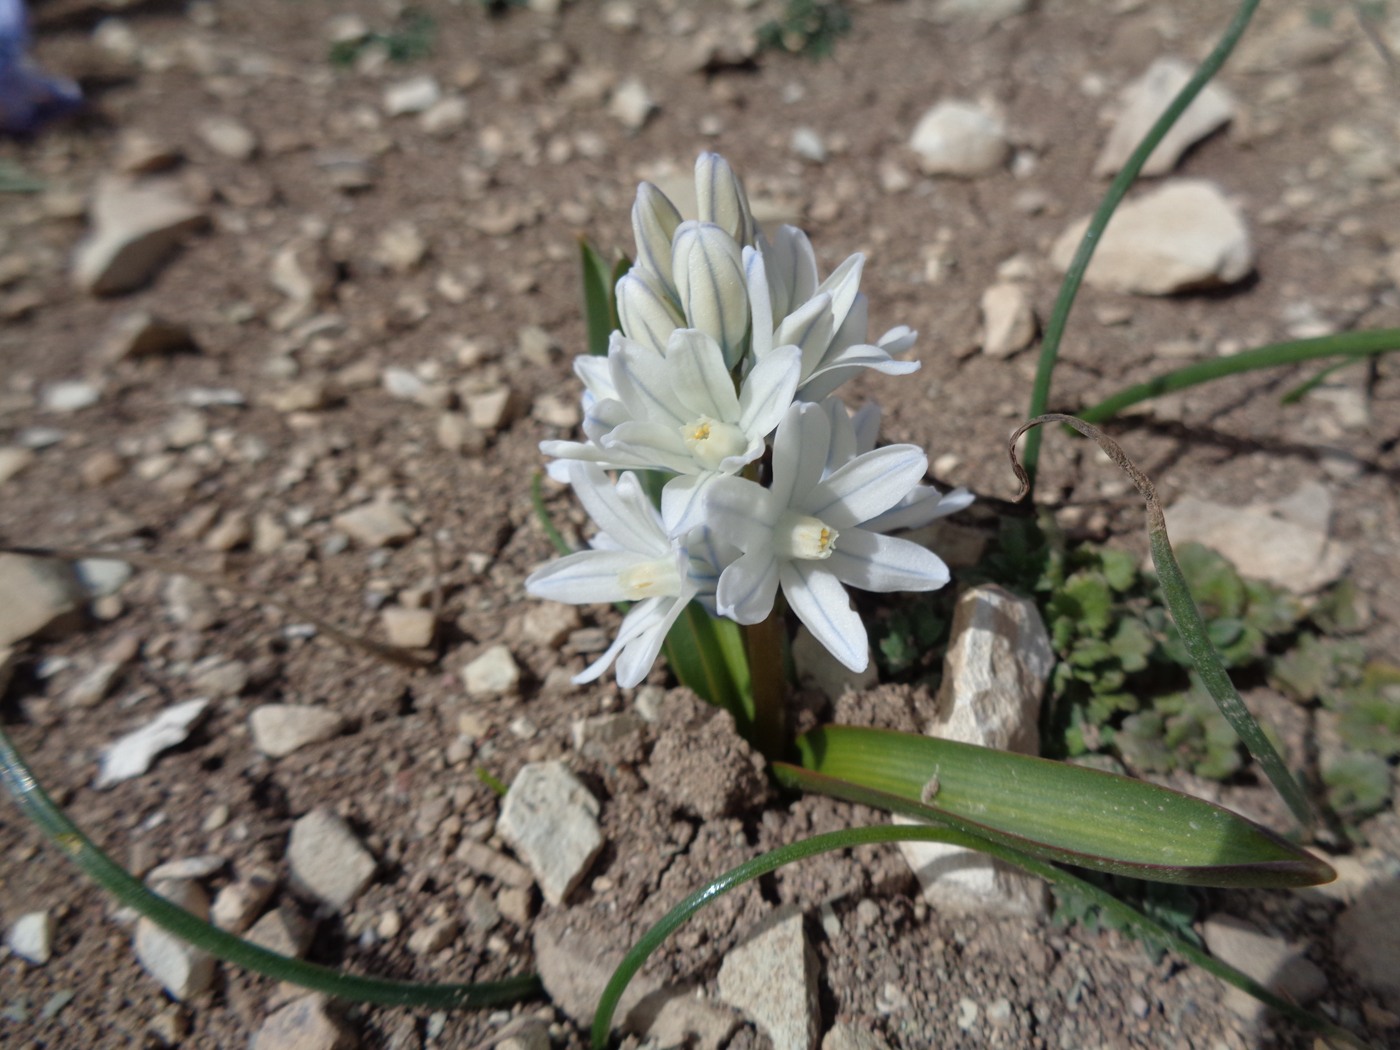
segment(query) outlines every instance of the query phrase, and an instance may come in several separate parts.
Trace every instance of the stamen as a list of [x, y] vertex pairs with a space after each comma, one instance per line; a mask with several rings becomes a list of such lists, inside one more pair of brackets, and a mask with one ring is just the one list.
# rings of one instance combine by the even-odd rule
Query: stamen
[[749, 444], [747, 437], [738, 426], [702, 416], [681, 428], [681, 435], [688, 450], [700, 465], [710, 470], [717, 469], [725, 458], [743, 453]]
[[674, 558], [662, 558], [640, 563], [618, 572], [618, 581], [627, 599], [636, 601], [658, 596], [673, 596], [680, 593], [681, 585], [680, 575]]
[[803, 560], [823, 560], [830, 557], [840, 534], [817, 518], [789, 511], [780, 518], [774, 529], [774, 547], [776, 552], [789, 558]]

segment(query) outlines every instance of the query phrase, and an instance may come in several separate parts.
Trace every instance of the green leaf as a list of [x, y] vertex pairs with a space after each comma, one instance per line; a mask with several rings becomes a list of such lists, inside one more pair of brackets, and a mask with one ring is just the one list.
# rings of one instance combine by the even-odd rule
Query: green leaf
[[1208, 621], [1224, 618], [1238, 618], [1244, 610], [1246, 594], [1244, 582], [1229, 561], [1213, 550], [1196, 542], [1185, 542], [1177, 546], [1176, 555], [1181, 571], [1203, 617]]
[[[614, 294], [615, 285], [614, 270], [588, 241], [581, 237], [579, 241], [582, 273], [584, 309], [589, 354], [600, 356], [606, 355], [611, 334], [618, 326]], [[625, 273], [627, 268], [624, 259], [621, 272]]]
[[1326, 864], [1268, 830], [1214, 804], [1144, 782], [1091, 769], [929, 737], [864, 728], [829, 726], [807, 733], [797, 741], [802, 766], [775, 763], [775, 777], [785, 785], [860, 802], [949, 826], [1040, 857], [1138, 878], [1205, 886], [1298, 886], [1330, 881], [1336, 875]]
[[1064, 617], [1074, 622], [1078, 634], [1101, 635], [1107, 628], [1111, 620], [1113, 604], [1113, 596], [1107, 581], [1100, 573], [1080, 572], [1070, 577], [1054, 595], [1049, 604], [1050, 615], [1054, 617]]
[[1129, 552], [1104, 547], [1099, 553], [1102, 572], [1109, 585], [1115, 592], [1126, 593], [1132, 590], [1138, 582], [1137, 559]]
[[1376, 755], [1353, 753], [1345, 753], [1322, 768], [1322, 778], [1328, 789], [1328, 804], [1344, 821], [1353, 822], [1379, 811], [1388, 803], [1391, 791], [1391, 772], [1388, 762]]
[[1148, 657], [1155, 647], [1155, 643], [1147, 628], [1140, 620], [1125, 618], [1120, 622], [1108, 642], [1112, 654], [1119, 663], [1124, 672], [1135, 673], [1144, 670], [1148, 665]]
[[739, 733], [748, 739], [753, 731], [755, 716], [748, 663], [743, 637], [738, 625], [730, 620], [710, 616], [698, 602], [691, 602], [668, 633], [663, 649], [672, 670], [680, 681], [709, 703], [728, 711], [734, 716]]

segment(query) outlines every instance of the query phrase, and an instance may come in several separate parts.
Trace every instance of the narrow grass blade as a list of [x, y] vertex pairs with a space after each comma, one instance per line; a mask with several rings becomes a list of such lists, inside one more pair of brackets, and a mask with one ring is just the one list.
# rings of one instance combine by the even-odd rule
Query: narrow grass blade
[[1368, 1046], [1350, 1032], [1279, 997], [1238, 970], [1213, 957], [1105, 891], [1050, 864], [985, 839], [946, 827], [886, 826], [847, 829], [818, 835], [766, 853], [729, 871], [692, 893], [646, 932], [618, 965], [607, 985], [596, 1010], [591, 1033], [592, 1050], [607, 1050], [615, 1009], [632, 978], [665, 939], [707, 904], [746, 882], [791, 863], [820, 854], [865, 845], [904, 841], [942, 842], [979, 850], [1059, 886], [1079, 893], [1127, 928], [1176, 952], [1180, 956], [1248, 994], [1299, 1025], [1337, 1043], [1364, 1050]]
[[1391, 328], [1339, 334], [1257, 347], [1232, 356], [1195, 363], [1129, 387], [1078, 413], [1079, 419], [1094, 424], [1104, 422], [1134, 404], [1230, 375], [1331, 357], [1361, 357], [1400, 350], [1400, 329]]
[[824, 726], [798, 739], [801, 766], [774, 764], [775, 777], [786, 786], [846, 799], [949, 826], [1039, 857], [1101, 871], [1156, 881], [1215, 887], [1288, 887], [1330, 882], [1336, 875], [1327, 864], [1263, 827], [1212, 803], [1145, 782], [1093, 769], [914, 734], [846, 726]]
[[568, 555], [574, 551], [554, 524], [552, 517], [544, 503], [542, 488], [544, 474], [537, 471], [532, 478], [531, 487], [531, 497], [532, 507], [545, 534], [560, 555]]
[[0, 729], [0, 778], [22, 812], [78, 867], [121, 901], [177, 936], [220, 959], [278, 980], [347, 1000], [388, 1005], [441, 1009], [478, 1008], [508, 1004], [539, 995], [542, 988], [534, 975], [476, 984], [432, 984], [379, 979], [346, 973], [272, 952], [228, 933], [200, 919], [147, 888], [96, 846], [45, 793], [6, 734]]
[[[1155, 148], [1199, 93], [1221, 68], [1246, 29], [1260, 0], [1243, 0], [1221, 39], [1136, 148], [1110, 186], [1089, 224], [1067, 271], [1045, 330], [1028, 412], [1029, 417], [1042, 416], [1048, 404], [1054, 368], [1070, 311], [1100, 238], [1113, 214]], [[1037, 472], [1041, 438], [1040, 431], [1032, 431], [1027, 438], [1024, 459], [1029, 488], [1033, 492]]]
[[1144, 499], [1147, 510], [1149, 544], [1165, 601], [1201, 678], [1218, 707], [1305, 830], [1312, 828], [1316, 819], [1306, 793], [1240, 697], [1209, 637], [1208, 632], [1169, 542], [1164, 514], [1151, 481], [1126, 455], [1119, 446], [1097, 428], [1073, 416], [1051, 413], [1029, 420], [1014, 432], [1008, 446], [1013, 468], [1022, 486], [1022, 497], [1029, 491], [1027, 475], [1017, 458], [1016, 443], [1022, 433], [1046, 423], [1059, 421], [1097, 442], [1114, 463], [1128, 475]]

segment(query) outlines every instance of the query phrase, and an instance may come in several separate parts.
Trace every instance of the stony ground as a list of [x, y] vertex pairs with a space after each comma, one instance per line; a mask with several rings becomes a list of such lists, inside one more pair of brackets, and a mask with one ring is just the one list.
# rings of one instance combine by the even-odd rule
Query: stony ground
[[[986, 338], [981, 304], [1047, 317], [1057, 288], [1054, 242], [1103, 192], [1093, 167], [1127, 87], [1160, 55], [1199, 60], [1224, 26], [1217, 3], [1045, 3], [985, 21], [928, 0], [853, 3], [854, 28], [822, 62], [752, 50], [753, 27], [778, 12], [773, 3], [577, 2], [556, 13], [429, 1], [415, 14], [376, 3], [117, 4], [56, 0], [37, 4], [40, 62], [81, 79], [92, 105], [83, 119], [0, 150], [47, 189], [0, 196], [0, 542], [121, 547], [242, 582], [240, 593], [152, 571], [87, 578], [90, 617], [20, 643], [4, 710], [6, 729], [74, 819], [138, 874], [184, 859], [160, 876], [281, 948], [354, 971], [421, 980], [483, 980], [542, 969], [553, 997], [498, 1012], [449, 1014], [351, 1007], [331, 1023], [273, 982], [164, 951], [167, 978], [190, 993], [175, 1003], [133, 954], [133, 925], [9, 807], [0, 811], [0, 904], [5, 924], [41, 911], [54, 923], [47, 963], [4, 958], [3, 1042], [31, 1046], [258, 1046], [583, 1046], [580, 1021], [619, 946], [707, 877], [772, 845], [871, 816], [828, 802], [770, 796], [738, 741], [657, 672], [640, 691], [568, 684], [616, 624], [610, 610], [545, 608], [524, 600], [522, 578], [552, 552], [530, 506], [538, 442], [578, 423], [570, 358], [582, 348], [576, 238], [627, 251], [629, 199], [640, 177], [683, 186], [697, 150], [719, 149], [743, 175], [764, 219], [804, 225], [825, 268], [863, 250], [874, 332], [905, 322], [921, 331], [911, 380], [860, 379], [850, 396], [881, 401], [887, 438], [926, 446], [937, 482], [971, 486], [990, 508], [1015, 493], [1002, 446], [1026, 404], [1035, 353], [1018, 337]], [[1394, 78], [1345, 5], [1268, 5], [1221, 81], [1235, 99], [1232, 122], [1185, 153], [1173, 175], [1210, 181], [1248, 234], [1217, 261], [1226, 287], [1151, 298], [1090, 286], [1070, 326], [1052, 403], [1071, 409], [1172, 366], [1286, 338], [1400, 324], [1400, 161]], [[713, 909], [647, 972], [655, 986], [699, 988], [699, 1045], [768, 1046], [752, 1021], [719, 1005], [721, 963], [761, 928], [815, 948], [819, 1025], [833, 1047], [1304, 1047], [1307, 1035], [1228, 1000], [1214, 980], [1120, 937], [1024, 919], [952, 918], [926, 906], [897, 853], [869, 850], [815, 861], [743, 889]], [[1295, 406], [1278, 404], [1306, 370], [1238, 377], [1158, 403], [1115, 432], [1171, 500], [1188, 494], [1234, 506], [1283, 499], [1311, 482], [1331, 506], [1321, 520], [1370, 606], [1370, 651], [1400, 644], [1400, 381], [1387, 358], [1341, 371]], [[1386, 813], [1329, 891], [1211, 896], [1210, 911], [1251, 919], [1272, 946], [1292, 945], [1317, 1007], [1385, 1046], [1400, 1040], [1393, 962], [1400, 817]], [[510, 784], [524, 765], [554, 758], [577, 774], [606, 844], [562, 906], [525, 866], [479, 768]], [[1067, 525], [1138, 549], [1141, 510], [1110, 466], [1059, 435], [1048, 435], [1042, 495]], [[965, 179], [927, 174], [908, 143], [924, 111], [947, 97], [976, 103], [1001, 136], [985, 171]], [[96, 791], [101, 749], [171, 707], [203, 697], [188, 736], [143, 774]], [[313, 619], [434, 651], [432, 666], [414, 671], [335, 644]], [[847, 702], [848, 715], [923, 722], [931, 698], [906, 689]], [[127, 223], [156, 213], [155, 254], [122, 253]], [[546, 501], [571, 539], [584, 519], [562, 492], [546, 486]], [[722, 799], [692, 786], [711, 769], [732, 789]], [[1240, 784], [1232, 798], [1258, 811], [1263, 793]]]

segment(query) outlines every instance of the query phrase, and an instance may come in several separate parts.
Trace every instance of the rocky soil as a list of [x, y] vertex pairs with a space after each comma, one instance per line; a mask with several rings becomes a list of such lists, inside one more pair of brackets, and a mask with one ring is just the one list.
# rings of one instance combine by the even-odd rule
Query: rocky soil
[[[80, 80], [91, 102], [85, 116], [0, 150], [45, 189], [0, 198], [0, 541], [146, 552], [194, 574], [0, 560], [0, 681], [5, 726], [52, 794], [115, 857], [180, 903], [278, 950], [358, 972], [427, 981], [489, 980], [538, 969], [550, 996], [508, 1009], [450, 1014], [326, 1004], [197, 955], [115, 907], [10, 807], [0, 807], [2, 1041], [18, 1047], [582, 1047], [595, 996], [628, 941], [707, 878], [776, 844], [879, 817], [829, 800], [779, 798], [730, 726], [657, 670], [637, 691], [569, 681], [609, 639], [617, 614], [527, 601], [521, 581], [553, 552], [530, 504], [540, 439], [572, 435], [580, 419], [570, 360], [583, 349], [576, 238], [630, 251], [629, 205], [639, 178], [682, 191], [697, 151], [717, 149], [743, 174], [760, 219], [807, 228], [824, 268], [862, 250], [873, 332], [907, 323], [921, 332], [911, 379], [860, 378], [847, 399], [880, 401], [886, 438], [928, 448], [936, 484], [969, 486], [983, 497], [970, 536], [1016, 491], [1003, 449], [1028, 400], [1036, 333], [1050, 312], [1074, 223], [1092, 211], [1136, 121], [1213, 45], [1228, 15], [1215, 3], [887, 0], [850, 4], [854, 28], [823, 61], [754, 50], [755, 27], [782, 12], [773, 0], [638, 0], [510, 5], [249, 0], [244, 4], [50, 0], [36, 4], [37, 60]], [[1214, 92], [1110, 237], [1071, 322], [1051, 402], [1069, 410], [1177, 365], [1284, 339], [1400, 324], [1400, 141], [1394, 72], [1346, 5], [1267, 5]], [[1132, 940], [1027, 916], [959, 915], [929, 905], [898, 850], [869, 848], [810, 861], [735, 891], [686, 928], [640, 977], [631, 1045], [724, 1047], [1310, 1047], [1312, 1038]], [[1377, 655], [1400, 646], [1400, 376], [1385, 357], [1338, 371], [1293, 406], [1279, 400], [1308, 370], [1247, 374], [1154, 402], [1113, 430], [1163, 492], [1263, 514], [1302, 490], [1302, 541], [1275, 570], [1307, 585], [1350, 572], [1370, 610], [1364, 644]], [[1369, 846], [1335, 858], [1339, 883], [1307, 892], [1209, 894], [1205, 942], [1381, 1045], [1400, 1045], [1400, 813], [1368, 823]], [[1047, 433], [1041, 497], [1070, 529], [1140, 551], [1141, 509], [1125, 481], [1083, 443]], [[921, 728], [934, 714], [929, 690], [902, 684], [807, 700], [808, 716]], [[337, 643], [326, 622], [430, 655], [414, 670]], [[582, 540], [583, 512], [549, 482], [544, 499], [568, 538]], [[1265, 791], [1242, 779], [1224, 799], [1282, 824]], [[1300, 747], [1316, 734], [1307, 717], [1274, 697]], [[1400, 52], [1400, 15], [1375, 30]]]

